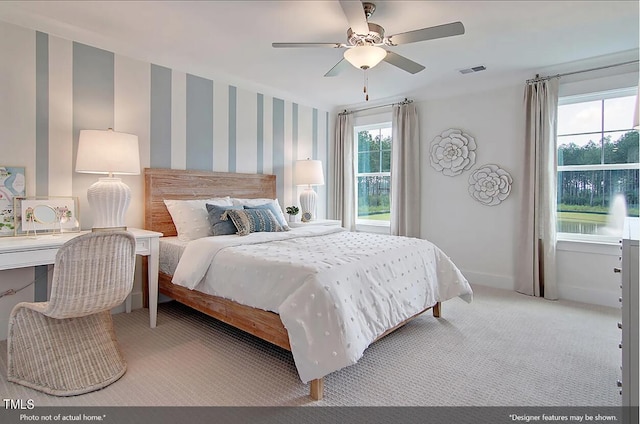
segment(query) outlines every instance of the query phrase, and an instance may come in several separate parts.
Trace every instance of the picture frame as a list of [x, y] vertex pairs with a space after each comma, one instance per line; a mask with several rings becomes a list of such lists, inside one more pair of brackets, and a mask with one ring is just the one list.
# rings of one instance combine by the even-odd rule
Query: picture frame
[[13, 236], [15, 232], [15, 227], [14, 198], [26, 196], [26, 190], [25, 167], [15, 166], [0, 166], [0, 237]]
[[79, 216], [79, 203], [77, 197], [69, 196], [41, 196], [37, 197], [14, 197], [14, 208], [15, 236], [30, 235], [36, 236], [39, 234], [51, 234], [80, 231]]

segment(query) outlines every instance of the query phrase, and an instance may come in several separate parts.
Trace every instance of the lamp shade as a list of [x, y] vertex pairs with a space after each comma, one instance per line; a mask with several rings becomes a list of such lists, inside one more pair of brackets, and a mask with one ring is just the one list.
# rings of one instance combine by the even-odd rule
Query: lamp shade
[[324, 179], [322, 166], [322, 162], [318, 160], [312, 160], [309, 159], [305, 160], [300, 160], [296, 161], [294, 171], [294, 177], [296, 185], [324, 185]]
[[80, 130], [78, 149], [76, 160], [76, 172], [83, 173], [108, 174], [108, 177], [102, 177], [87, 189], [87, 199], [93, 214], [93, 230], [97, 231], [126, 229], [125, 222], [125, 214], [131, 200], [131, 189], [117, 177], [113, 177], [113, 174], [140, 175], [140, 163], [137, 136], [110, 130]]
[[117, 132], [111, 130], [81, 130], [80, 132], [77, 156], [76, 161], [76, 172], [83, 173], [108, 174], [119, 174], [136, 175], [140, 174], [140, 164], [138, 144], [138, 137], [131, 134]]
[[344, 53], [344, 58], [350, 63], [357, 68], [364, 69], [372, 68], [382, 61], [387, 56], [387, 50], [377, 46], [361, 45], [363, 46], [356, 46], [346, 50]]

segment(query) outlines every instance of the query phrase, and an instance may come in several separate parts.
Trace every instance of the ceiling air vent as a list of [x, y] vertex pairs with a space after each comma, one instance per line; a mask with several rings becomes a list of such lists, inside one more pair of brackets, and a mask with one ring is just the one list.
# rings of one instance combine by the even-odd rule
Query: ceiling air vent
[[486, 70], [486, 67], [482, 65], [478, 66], [472, 67], [471, 68], [467, 68], [459, 70], [460, 73], [462, 74], [466, 74], [483, 71]]

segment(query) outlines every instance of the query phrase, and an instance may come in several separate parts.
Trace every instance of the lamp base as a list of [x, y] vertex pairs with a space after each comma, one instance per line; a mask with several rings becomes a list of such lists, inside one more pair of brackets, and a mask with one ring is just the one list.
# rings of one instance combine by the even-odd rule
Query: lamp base
[[314, 220], [316, 218], [316, 214], [317, 194], [311, 187], [307, 187], [300, 195], [300, 202], [302, 214], [303, 218], [308, 214], [310, 214], [310, 220]]
[[114, 177], [102, 177], [87, 190], [87, 197], [93, 216], [93, 231], [100, 231], [126, 229], [124, 222], [124, 217], [131, 200], [131, 190], [120, 178]]

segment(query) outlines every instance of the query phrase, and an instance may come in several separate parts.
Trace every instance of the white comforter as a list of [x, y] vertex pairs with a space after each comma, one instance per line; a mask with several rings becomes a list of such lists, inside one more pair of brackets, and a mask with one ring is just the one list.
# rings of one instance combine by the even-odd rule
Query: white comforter
[[472, 291], [466, 279], [448, 257], [438, 248], [426, 240], [366, 233], [347, 232], [340, 228], [315, 226], [279, 233], [253, 233], [247, 236], [227, 236], [207, 237], [189, 242], [173, 276], [173, 283], [203, 292], [230, 299], [242, 304], [278, 313], [288, 332], [292, 352], [301, 380], [305, 383], [357, 362], [367, 347], [382, 333], [433, 304], [458, 296], [468, 302], [472, 301]]

